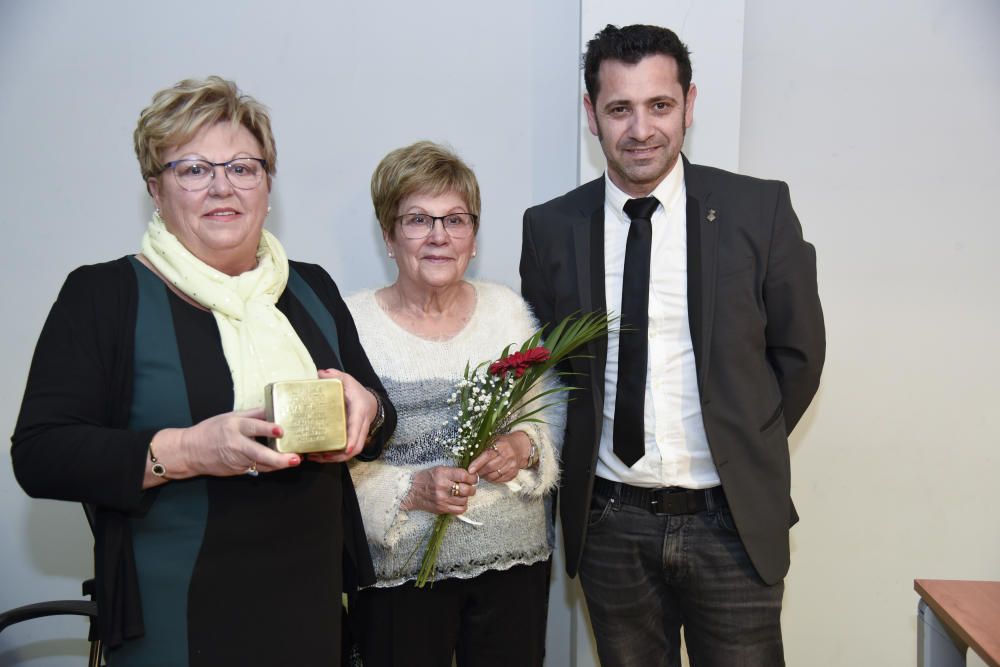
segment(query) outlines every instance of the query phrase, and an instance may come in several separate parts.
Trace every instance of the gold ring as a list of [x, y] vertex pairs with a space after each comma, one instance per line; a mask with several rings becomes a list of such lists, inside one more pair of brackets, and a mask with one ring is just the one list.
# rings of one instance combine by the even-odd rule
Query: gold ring
[[256, 461], [253, 461], [246, 471], [247, 476], [256, 477], [260, 474], [257, 469], [257, 465]]
[[457, 498], [460, 494], [460, 486], [458, 482], [454, 482], [451, 488], [450, 495]]

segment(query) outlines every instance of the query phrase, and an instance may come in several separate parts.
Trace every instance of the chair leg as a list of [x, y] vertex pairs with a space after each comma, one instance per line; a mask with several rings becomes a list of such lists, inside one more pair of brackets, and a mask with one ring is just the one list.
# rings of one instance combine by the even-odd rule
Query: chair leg
[[100, 639], [96, 639], [91, 642], [89, 661], [88, 663], [89, 667], [101, 667], [102, 643]]

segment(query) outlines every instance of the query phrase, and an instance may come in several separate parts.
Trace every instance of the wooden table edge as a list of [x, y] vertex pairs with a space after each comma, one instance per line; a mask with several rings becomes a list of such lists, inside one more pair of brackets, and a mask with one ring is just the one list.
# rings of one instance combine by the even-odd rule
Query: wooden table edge
[[920, 597], [933, 611], [945, 625], [948, 630], [958, 636], [966, 646], [971, 647], [984, 662], [991, 667], [1000, 667], [1000, 663], [994, 657], [989, 655], [984, 647], [969, 634], [967, 630], [959, 625], [954, 617], [944, 609], [927, 589], [925, 584], [962, 582], [977, 583], [997, 583], [988, 581], [952, 580], [926, 579], [914, 579], [914, 589]]

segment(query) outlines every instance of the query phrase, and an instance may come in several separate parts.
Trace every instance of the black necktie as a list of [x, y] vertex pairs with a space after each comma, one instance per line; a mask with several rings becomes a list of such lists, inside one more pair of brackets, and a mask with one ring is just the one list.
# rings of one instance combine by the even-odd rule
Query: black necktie
[[645, 454], [644, 408], [647, 365], [648, 300], [652, 228], [651, 217], [659, 204], [655, 196], [630, 200], [623, 207], [631, 221], [627, 242], [623, 275], [617, 380], [617, 390], [614, 419], [613, 447], [615, 455], [630, 467]]

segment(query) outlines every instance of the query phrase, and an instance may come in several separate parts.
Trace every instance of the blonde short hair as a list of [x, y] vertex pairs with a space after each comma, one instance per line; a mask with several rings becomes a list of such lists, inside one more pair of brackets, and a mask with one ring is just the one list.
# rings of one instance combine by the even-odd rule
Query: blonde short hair
[[161, 90], [154, 95], [151, 104], [142, 111], [134, 135], [134, 146], [144, 182], [157, 175], [164, 169], [162, 154], [167, 149], [185, 144], [203, 129], [219, 122], [229, 122], [235, 127], [242, 124], [261, 144], [269, 178], [276, 173], [276, 148], [266, 108], [251, 97], [240, 92], [235, 83], [217, 76], [210, 76], [204, 80], [186, 79], [167, 89]]
[[394, 150], [387, 154], [376, 168], [371, 181], [371, 196], [377, 218], [385, 236], [393, 239], [399, 204], [404, 198], [417, 193], [435, 196], [453, 191], [462, 198], [471, 213], [477, 217], [473, 233], [478, 232], [481, 203], [479, 186], [474, 172], [455, 154], [446, 148], [429, 141], [420, 141], [411, 145]]

